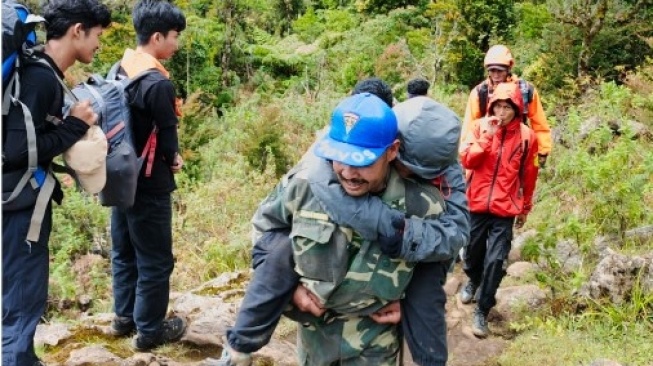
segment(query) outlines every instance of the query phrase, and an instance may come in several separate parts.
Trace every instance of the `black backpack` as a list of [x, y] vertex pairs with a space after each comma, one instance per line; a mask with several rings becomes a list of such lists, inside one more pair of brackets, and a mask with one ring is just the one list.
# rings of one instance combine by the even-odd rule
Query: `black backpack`
[[[2, 101], [3, 123], [11, 108], [20, 108], [24, 119], [27, 138], [28, 166], [24, 171], [2, 172], [2, 211], [14, 211], [21, 210], [34, 206], [34, 210], [32, 216], [26, 239], [31, 242], [38, 242], [42, 222], [53, 191], [56, 185], [52, 167], [42, 167], [38, 165], [35, 127], [30, 110], [20, 100], [21, 85], [20, 76], [23, 67], [28, 63], [38, 63], [52, 70], [52, 67], [44, 60], [34, 56], [32, 47], [37, 44], [36, 34], [34, 30], [37, 25], [46, 21], [42, 17], [32, 14], [27, 7], [12, 0], [4, 0], [2, 4], [2, 22], [3, 96]], [[66, 86], [53, 69], [52, 71], [64, 88]], [[54, 123], [58, 122], [55, 117], [49, 116], [48, 120]]]
[[121, 208], [130, 208], [134, 203], [139, 173], [147, 158], [146, 169], [151, 169], [151, 162], [154, 156], [154, 142], [156, 138], [156, 129], [154, 128], [142, 153], [137, 154], [132, 137], [132, 126], [130, 105], [126, 91], [133, 84], [138, 82], [147, 75], [158, 71], [154, 69], [146, 70], [133, 78], [129, 78], [118, 73], [120, 65], [118, 61], [111, 69], [105, 78], [97, 74], [92, 75], [87, 81], [76, 86], [71, 90], [79, 99], [90, 100], [93, 108], [98, 115], [98, 124], [106, 136], [108, 143], [108, 149], [106, 161], [106, 183], [99, 195], [99, 201], [104, 206], [113, 206]]

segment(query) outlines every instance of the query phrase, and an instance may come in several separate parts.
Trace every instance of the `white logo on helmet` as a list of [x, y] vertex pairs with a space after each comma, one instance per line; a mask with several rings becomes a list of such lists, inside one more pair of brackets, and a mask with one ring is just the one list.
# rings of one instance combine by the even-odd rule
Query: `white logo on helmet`
[[375, 153], [368, 149], [364, 149], [361, 151], [356, 151], [352, 152], [340, 150], [330, 144], [329, 140], [322, 140], [316, 147], [317, 151], [323, 157], [327, 159], [345, 163], [350, 162], [358, 164], [362, 164], [376, 161], [378, 157]]

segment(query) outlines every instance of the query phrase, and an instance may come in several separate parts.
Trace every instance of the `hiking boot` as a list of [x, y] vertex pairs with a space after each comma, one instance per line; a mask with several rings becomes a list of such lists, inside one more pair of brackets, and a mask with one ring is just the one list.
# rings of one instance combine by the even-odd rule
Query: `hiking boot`
[[176, 316], [169, 319], [164, 320], [160, 330], [157, 334], [149, 336], [139, 334], [132, 340], [132, 347], [138, 351], [147, 351], [165, 344], [178, 341], [184, 335], [187, 325], [185, 320]]
[[487, 320], [487, 314], [481, 311], [480, 309], [476, 308], [473, 315], [472, 326], [472, 331], [474, 335], [480, 338], [486, 338], [489, 334], [489, 330]]
[[208, 358], [201, 363], [200, 366], [252, 366], [252, 359], [251, 354], [239, 352], [232, 349], [225, 340], [223, 351], [220, 359], [216, 360], [217, 359]]
[[472, 300], [476, 301], [477, 298], [476, 298], [478, 286], [471, 281], [468, 281], [465, 286], [461, 289], [460, 295], [460, 299], [463, 304], [468, 304], [473, 301]]
[[126, 317], [117, 316], [112, 320], [109, 332], [112, 336], [118, 337], [122, 337], [130, 335], [135, 332], [135, 324], [132, 318]]

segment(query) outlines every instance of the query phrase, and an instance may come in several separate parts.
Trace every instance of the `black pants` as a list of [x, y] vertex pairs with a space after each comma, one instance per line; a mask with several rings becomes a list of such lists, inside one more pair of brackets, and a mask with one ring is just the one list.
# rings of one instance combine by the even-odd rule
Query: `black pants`
[[471, 281], [479, 287], [477, 307], [486, 314], [496, 305], [495, 296], [501, 282], [506, 273], [507, 260], [511, 245], [513, 234], [514, 217], [500, 217], [486, 213], [471, 213], [471, 235], [469, 246], [465, 249], [463, 269]]
[[52, 226], [52, 208], [49, 204], [42, 223], [39, 241], [32, 243], [25, 242], [34, 207], [18, 211], [3, 211], [2, 256], [2, 366], [13, 366], [32, 365], [38, 360], [35, 353], [33, 340], [37, 326], [46, 308], [48, 289], [49, 261], [49, 251], [48, 244]]
[[447, 299], [443, 286], [450, 266], [450, 261], [446, 262], [424, 263], [418, 263], [414, 269], [413, 276], [405, 292], [405, 297], [401, 301], [401, 319], [402, 331], [414, 362], [421, 366], [445, 366], [448, 358], [447, 338], [447, 327], [445, 315], [445, 307]]
[[293, 293], [299, 282], [299, 276], [294, 270], [294, 264], [292, 248], [288, 232], [278, 231], [280, 232], [267, 232], [255, 244], [252, 255], [254, 272], [244, 297], [234, 325], [226, 334], [229, 345], [236, 351], [250, 353], [257, 351], [268, 343], [278, 323], [283, 312], [292, 298]]
[[[287, 232], [267, 232], [255, 245], [252, 256], [253, 260], [254, 274], [249, 284], [234, 326], [227, 331], [227, 339], [230, 346], [237, 351], [249, 353], [257, 351], [268, 343], [284, 310], [292, 298], [293, 293], [299, 282], [299, 277], [295, 271], [291, 243]], [[414, 361], [421, 366], [445, 366], [448, 355], [446, 337], [445, 305], [446, 295], [442, 286], [446, 280], [449, 261], [435, 263], [421, 263], [416, 266], [412, 279], [407, 289], [405, 298], [401, 301], [402, 319], [402, 329]]]
[[133, 318], [139, 334], [147, 336], [158, 335], [168, 308], [170, 284], [169, 280], [174, 267], [172, 247], [172, 214], [171, 197], [170, 193], [158, 194], [138, 193], [133, 207], [126, 209], [113, 208], [111, 220], [112, 252], [112, 266], [114, 301], [114, 309], [117, 316]]

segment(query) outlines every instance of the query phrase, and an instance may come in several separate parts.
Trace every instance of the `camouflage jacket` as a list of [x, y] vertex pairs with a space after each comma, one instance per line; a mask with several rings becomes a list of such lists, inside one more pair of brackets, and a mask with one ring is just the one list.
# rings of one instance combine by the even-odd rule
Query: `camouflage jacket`
[[[287, 174], [282, 181], [261, 204], [253, 219], [255, 237], [265, 231], [290, 227], [297, 272], [301, 277], [303, 284], [315, 294], [330, 311], [324, 318], [300, 329], [300, 337], [303, 347], [311, 351], [299, 353], [305, 355], [303, 362], [307, 364], [324, 364], [340, 360], [363, 357], [366, 352], [393, 355], [398, 348], [395, 326], [376, 324], [367, 316], [390, 302], [401, 298], [412, 275], [413, 263], [384, 256], [376, 243], [364, 239], [350, 228], [336, 224], [331, 219], [313, 193], [309, 182], [316, 173], [315, 169], [325, 169], [324, 165], [300, 164]], [[439, 191], [431, 184], [402, 179], [392, 169], [381, 199], [391, 206], [400, 210], [436, 217], [443, 211], [444, 202]]]

